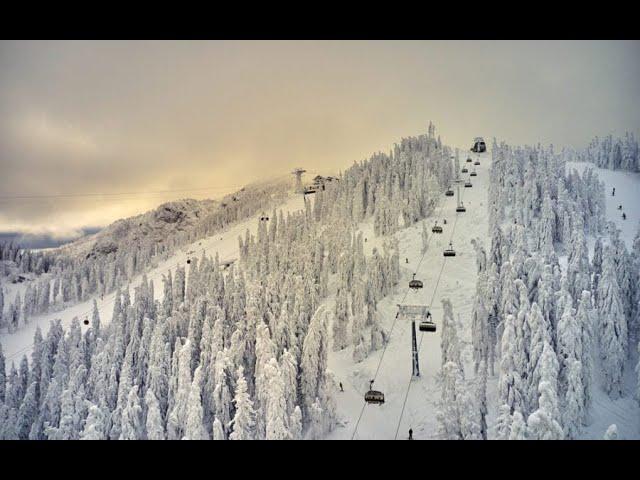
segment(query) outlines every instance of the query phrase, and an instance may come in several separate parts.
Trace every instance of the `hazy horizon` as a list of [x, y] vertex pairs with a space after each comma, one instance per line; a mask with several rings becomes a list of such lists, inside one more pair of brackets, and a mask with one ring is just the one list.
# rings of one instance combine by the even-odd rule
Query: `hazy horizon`
[[[89, 227], [96, 228], [178, 198], [214, 198], [258, 179], [283, 175], [298, 165], [317, 172], [335, 172], [380, 150], [386, 151], [402, 137], [425, 133], [430, 120], [446, 144], [467, 149], [474, 136], [494, 137], [515, 144], [548, 144], [583, 147], [596, 135], [619, 134], [640, 129], [640, 41], [225, 41], [1, 41], [0, 48], [0, 231], [68, 239]], [[186, 193], [112, 195], [124, 192], [156, 192], [180, 190]], [[81, 197], [86, 194], [105, 193], [111, 196]]]

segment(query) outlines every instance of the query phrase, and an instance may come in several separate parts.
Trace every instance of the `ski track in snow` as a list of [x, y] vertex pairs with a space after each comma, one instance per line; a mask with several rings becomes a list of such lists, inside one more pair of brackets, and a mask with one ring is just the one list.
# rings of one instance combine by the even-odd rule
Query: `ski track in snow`
[[[458, 329], [467, 377], [472, 379], [471, 338], [471, 313], [477, 275], [475, 253], [470, 241], [478, 237], [485, 248], [489, 248], [487, 202], [490, 156], [486, 153], [480, 156], [481, 164], [477, 169], [478, 176], [472, 178], [473, 188], [461, 188], [461, 196], [467, 209], [467, 213], [455, 213], [456, 197], [443, 196], [433, 215], [425, 220], [430, 234], [429, 246], [415, 278], [424, 281], [424, 288], [416, 293], [406, 288], [422, 256], [421, 222], [394, 235], [400, 241], [401, 281], [395, 293], [383, 299], [378, 306], [384, 328], [389, 332], [403, 295], [407, 304], [430, 304], [441, 269], [442, 275], [430, 310], [438, 328], [435, 333], [416, 332], [419, 346], [420, 378], [411, 378], [411, 321], [398, 319], [393, 329], [381, 364], [382, 349], [371, 353], [364, 361], [354, 364], [352, 358], [353, 346], [329, 354], [329, 366], [338, 381], [343, 382], [344, 392], [336, 392], [338, 425], [326, 438], [336, 439], [395, 439], [406, 439], [411, 427], [417, 440], [436, 437], [436, 415], [440, 392], [436, 379], [441, 367], [440, 348], [442, 298], [450, 298], [456, 320], [460, 320]], [[599, 387], [597, 367], [593, 391], [593, 406], [590, 412], [590, 423], [581, 436], [585, 439], [601, 439], [610, 424], [617, 423], [620, 439], [640, 438], [640, 408], [632, 393], [635, 383], [633, 368], [637, 359], [634, 353], [625, 373], [626, 386], [625, 397], [613, 401]], [[601, 169], [586, 163], [567, 162], [567, 167], [582, 171], [590, 165], [605, 184], [607, 217], [621, 229], [621, 237], [630, 247], [640, 222], [640, 174]], [[147, 272], [147, 278], [154, 283], [155, 298], [162, 301], [161, 277], [170, 270], [174, 273], [177, 265], [185, 266], [187, 258], [201, 258], [203, 249], [208, 256], [219, 255], [221, 261], [238, 258], [238, 235], [244, 236], [246, 229], [255, 234], [258, 222], [255, 216], [227, 228], [216, 234], [183, 247]], [[12, 362], [18, 364], [23, 355], [30, 356], [33, 336], [37, 326], [46, 335], [51, 320], [59, 318], [66, 329], [74, 317], [83, 318], [91, 315], [93, 299], [59, 311], [34, 317], [29, 323], [13, 334], [1, 334], [0, 338], [9, 368]], [[487, 420], [491, 439], [496, 411], [497, 371], [496, 376], [488, 379], [487, 395], [489, 410]], [[385, 392], [385, 405], [364, 405], [363, 396], [379, 364], [380, 368], [373, 387]], [[385, 237], [374, 237], [372, 218], [359, 226], [367, 240], [364, 246], [366, 254], [371, 254], [374, 247], [381, 250]], [[110, 322], [115, 293], [111, 293], [102, 299], [96, 298], [102, 324]], [[278, 208], [286, 212], [304, 209], [301, 195], [292, 195]], [[429, 230], [436, 218], [442, 226], [443, 217], [448, 220], [442, 235], [434, 234]], [[457, 257], [445, 258], [442, 253], [452, 239]], [[130, 294], [140, 283], [143, 275], [137, 275], [130, 284]], [[18, 286], [5, 285], [10, 290], [6, 300], [12, 299]], [[621, 203], [628, 219], [623, 221], [617, 207]], [[335, 298], [331, 294], [325, 303], [332, 306]], [[362, 416], [354, 437], [354, 428], [361, 412]], [[466, 159], [465, 152], [461, 150], [461, 167]], [[616, 186], [616, 197], [611, 196], [612, 186]], [[451, 237], [456, 215], [455, 233]], [[591, 249], [595, 239], [589, 238]], [[401, 418], [405, 395], [406, 404]], [[81, 324], [83, 330], [90, 328]]]

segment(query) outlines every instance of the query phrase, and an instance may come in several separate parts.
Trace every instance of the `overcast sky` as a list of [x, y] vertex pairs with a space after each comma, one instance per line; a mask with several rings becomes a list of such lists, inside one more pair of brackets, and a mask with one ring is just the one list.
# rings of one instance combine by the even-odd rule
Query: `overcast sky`
[[[164, 200], [185, 197], [203, 198], [235, 190], [239, 185], [265, 177], [281, 175], [298, 166], [329, 174], [379, 150], [387, 151], [399, 137], [423, 133], [431, 119], [446, 144], [468, 148], [473, 136], [496, 137], [510, 142], [584, 146], [594, 135], [619, 134], [640, 129], [640, 42], [474, 42], [462, 41], [282, 42], [148, 42], [132, 41], [104, 42], [1, 42], [0, 47], [0, 232], [46, 233], [65, 237], [84, 227], [95, 227], [152, 208]], [[114, 197], [1, 198], [15, 196], [161, 191], [216, 187], [214, 190]]]

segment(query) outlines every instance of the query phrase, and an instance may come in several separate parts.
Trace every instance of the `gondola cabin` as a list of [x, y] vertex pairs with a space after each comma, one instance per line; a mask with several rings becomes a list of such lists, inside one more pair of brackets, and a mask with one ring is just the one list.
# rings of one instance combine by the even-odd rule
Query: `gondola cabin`
[[470, 151], [478, 153], [486, 152], [486, 145], [484, 139], [481, 137], [476, 137], [474, 140], [474, 144]]
[[420, 322], [419, 327], [419, 331], [426, 332], [436, 332], [436, 325], [432, 321], [426, 320], [424, 320]]
[[450, 188], [446, 190], [445, 195], [448, 196], [454, 196], [454, 191]]

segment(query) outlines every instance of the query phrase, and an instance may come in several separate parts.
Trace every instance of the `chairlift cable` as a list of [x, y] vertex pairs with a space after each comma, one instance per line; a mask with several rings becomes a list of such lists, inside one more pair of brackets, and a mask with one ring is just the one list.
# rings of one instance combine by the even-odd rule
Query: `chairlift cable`
[[[397, 440], [399, 431], [407, 402], [413, 376], [409, 380], [406, 390], [401, 411], [396, 430], [394, 439]], [[446, 264], [447, 257], [444, 257], [441, 269], [438, 276], [434, 289], [432, 296], [431, 301], [429, 305], [433, 306], [433, 302], [435, 299], [436, 294], [444, 268]], [[455, 217], [453, 228], [450, 239], [451, 244], [454, 235], [456, 226], [457, 224], [458, 216]], [[422, 331], [419, 341], [417, 351], [419, 355], [421, 346], [424, 334]]]
[[[395, 317], [390, 330], [389, 331], [389, 341], [385, 343], [377, 368], [373, 377], [373, 382], [376, 379], [382, 363], [387, 347], [390, 342], [390, 338], [393, 330], [397, 321], [399, 314], [399, 310]], [[359, 415], [352, 435], [351, 440], [354, 440], [361, 419], [363, 415], [365, 409], [368, 404], [365, 400]], [[427, 240], [427, 247], [422, 255], [414, 273], [414, 277], [418, 272], [425, 256], [428, 250], [429, 243], [434, 235], [430, 235]], [[404, 303], [405, 299], [409, 292], [410, 287], [408, 287], [400, 303]], [[442, 202], [439, 209], [441, 214], [444, 207], [444, 202]]]

